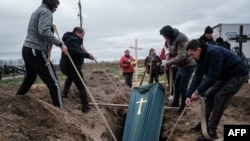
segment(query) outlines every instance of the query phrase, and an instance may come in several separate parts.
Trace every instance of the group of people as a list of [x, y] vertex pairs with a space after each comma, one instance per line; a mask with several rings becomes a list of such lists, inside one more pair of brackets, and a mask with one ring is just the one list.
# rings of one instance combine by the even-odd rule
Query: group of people
[[[166, 25], [160, 29], [160, 34], [165, 38], [165, 46], [160, 56], [156, 55], [154, 48], [149, 50], [149, 54], [146, 58], [144, 63], [150, 76], [149, 83], [159, 82], [159, 68], [163, 68], [168, 75], [169, 70], [173, 71], [174, 85], [174, 99], [171, 106], [179, 107], [178, 113], [180, 114], [186, 106], [191, 106], [192, 102], [205, 93], [206, 113], [207, 129], [210, 136], [215, 139], [217, 138], [216, 130], [223, 113], [229, 104], [232, 98], [247, 80], [248, 76], [248, 69], [245, 63], [237, 56], [226, 48], [222, 48], [224, 41], [220, 39], [214, 41], [212, 37], [213, 30], [210, 26], [206, 27], [204, 34], [198, 39], [192, 39], [190, 42], [186, 35], [170, 25]], [[52, 28], [53, 14], [59, 5], [59, 0], [43, 0], [41, 5], [33, 12], [30, 19], [26, 38], [22, 50], [22, 54], [26, 70], [26, 74], [20, 88], [17, 90], [16, 95], [25, 95], [35, 81], [38, 75], [48, 87], [53, 105], [63, 109], [63, 102], [62, 97], [67, 98], [67, 94], [72, 83], [74, 82], [80, 94], [82, 105], [82, 112], [86, 113], [90, 110], [86, 90], [82, 82], [83, 76], [81, 70], [83, 63], [83, 58], [95, 59], [94, 57], [84, 49], [83, 44], [84, 30], [80, 27], [75, 27], [72, 32], [67, 32], [62, 36], [62, 41], [54, 36]], [[67, 76], [64, 86], [63, 91], [61, 92], [58, 79], [52, 63], [46, 64], [53, 44], [61, 48], [62, 53], [61, 55], [60, 66], [62, 73]], [[129, 54], [129, 50], [125, 50], [125, 55], [121, 58], [120, 63], [125, 79], [125, 83], [132, 88], [132, 81], [135, 63], [135, 59]], [[191, 129], [197, 131], [201, 131], [200, 124]], [[206, 141], [202, 135], [197, 141]], [[73, 64], [71, 61], [70, 56], [72, 56]]]
[[[223, 45], [225, 44], [218, 44], [218, 40], [214, 41], [212, 35], [214, 30], [209, 26], [206, 27], [204, 33], [200, 38], [189, 41], [184, 34], [168, 25], [160, 29], [160, 33], [166, 40], [170, 48], [170, 55], [171, 59], [164, 62], [164, 67], [168, 68], [175, 64], [177, 65], [177, 71], [174, 82], [174, 100], [171, 106], [179, 106], [179, 96], [181, 96], [181, 104], [178, 112], [182, 112], [184, 106], [191, 106], [191, 103], [200, 97], [204, 97], [205, 94], [207, 130], [211, 138], [216, 139], [218, 138], [216, 130], [223, 113], [229, 104], [232, 98], [242, 86], [248, 78], [248, 69], [246, 65], [242, 60], [242, 59], [229, 50], [231, 49]], [[201, 124], [199, 123], [190, 130], [201, 131]], [[196, 141], [205, 141], [207, 140], [202, 134]]]
[[[150, 78], [149, 79], [149, 83], [154, 83], [152, 82], [158, 83], [159, 81], [159, 76], [161, 68], [161, 64], [162, 62], [159, 56], [156, 54], [155, 49], [151, 48], [149, 51], [149, 55], [145, 58], [144, 62], [145, 68], [145, 73], [148, 73]], [[131, 88], [132, 86], [133, 74], [135, 70], [134, 69], [134, 68], [136, 64], [136, 60], [130, 54], [129, 50], [125, 50], [124, 55], [125, 56], [122, 56], [119, 62], [120, 66], [122, 70], [123, 75], [125, 79], [125, 84]]]
[[[158, 75], [158, 70], [154, 69], [163, 67], [169, 79], [170, 70], [172, 71], [171, 74], [174, 80], [173, 91], [174, 97], [171, 106], [175, 107], [179, 107], [178, 112], [179, 116], [181, 114], [186, 106], [191, 106], [192, 102], [201, 97], [205, 98], [206, 108], [207, 131], [211, 138], [216, 139], [218, 138], [216, 130], [223, 113], [231, 101], [232, 98], [247, 80], [248, 78], [248, 69], [246, 65], [239, 56], [235, 55], [230, 49], [230, 44], [219, 37], [215, 41], [213, 38], [213, 29], [209, 26], [206, 27], [203, 34], [197, 39], [189, 40], [186, 35], [170, 25], [166, 25], [160, 29], [160, 34], [165, 38], [165, 46], [162, 50], [160, 56], [156, 55], [154, 49], [149, 49], [149, 54], [144, 61], [144, 63], [147, 68], [149, 76], [150, 76], [149, 83], [159, 82]], [[193, 131], [201, 131], [201, 124], [200, 122], [189, 130]], [[202, 134], [196, 141], [205, 141], [207, 140]]]
[[[59, 0], [43, 0], [42, 3], [32, 14], [29, 22], [26, 39], [25, 39], [22, 50], [22, 55], [25, 65], [26, 70], [26, 74], [22, 83], [19, 89], [17, 90], [16, 95], [25, 95], [35, 81], [38, 75], [47, 86], [52, 100], [53, 105], [63, 109], [63, 102], [62, 97], [67, 98], [67, 94], [72, 83], [74, 82], [80, 94], [82, 105], [82, 112], [86, 113], [90, 110], [86, 91], [84, 85], [81, 80], [83, 77], [81, 70], [83, 63], [83, 58], [94, 59], [93, 55], [89, 54], [83, 47], [83, 39], [85, 32], [81, 27], [75, 27], [72, 32], [67, 32], [62, 36], [62, 41], [54, 36], [53, 30], [55, 32], [52, 25], [53, 17], [52, 15], [56, 10], [59, 5]], [[57, 76], [55, 72], [53, 64], [50, 61], [50, 51], [53, 44], [61, 48], [62, 52], [60, 62], [60, 66], [62, 73], [67, 76], [64, 86], [62, 94]], [[80, 74], [80, 78], [78, 74]], [[71, 59], [73, 62], [72, 64]]]

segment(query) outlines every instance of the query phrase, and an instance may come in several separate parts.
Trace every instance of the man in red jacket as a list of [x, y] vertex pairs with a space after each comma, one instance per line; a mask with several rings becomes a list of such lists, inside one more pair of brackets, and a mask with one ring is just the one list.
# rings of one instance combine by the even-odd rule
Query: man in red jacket
[[125, 55], [121, 57], [120, 62], [120, 66], [122, 70], [123, 74], [123, 75], [125, 78], [125, 84], [127, 84], [131, 89], [132, 85], [132, 82], [134, 70], [134, 67], [136, 63], [135, 64], [135, 60], [131, 55], [130, 57], [129, 50], [125, 50]]

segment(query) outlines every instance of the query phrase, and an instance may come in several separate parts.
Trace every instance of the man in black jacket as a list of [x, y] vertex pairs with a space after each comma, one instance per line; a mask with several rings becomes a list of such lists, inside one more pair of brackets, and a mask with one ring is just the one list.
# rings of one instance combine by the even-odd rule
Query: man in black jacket
[[[218, 138], [216, 133], [217, 127], [222, 116], [224, 112], [234, 96], [246, 81], [248, 77], [248, 70], [246, 64], [242, 60], [242, 59], [230, 51], [224, 48], [215, 45], [207, 44], [199, 40], [193, 40], [190, 41], [186, 48], [188, 55], [195, 59], [197, 64], [196, 67], [195, 72], [187, 93], [186, 105], [190, 107], [192, 100], [196, 100], [200, 94], [208, 90], [209, 89], [205, 100], [206, 106], [206, 117], [208, 128], [208, 132], [210, 136], [214, 139]], [[202, 135], [197, 141], [208, 141]], [[203, 79], [203, 75], [207, 76]]]
[[[65, 45], [67, 45], [69, 53], [79, 74], [83, 77], [81, 70], [83, 63], [83, 58], [88, 58], [93, 60], [94, 59], [93, 55], [90, 54], [85, 51], [81, 46], [83, 42], [83, 37], [85, 33], [83, 29], [80, 27], [75, 27], [72, 32], [67, 32], [63, 35], [62, 39]], [[73, 65], [69, 59], [67, 55], [63, 54], [62, 53], [60, 62], [60, 66], [62, 73], [66, 75], [67, 79], [65, 81], [64, 88], [63, 92], [66, 96], [68, 92], [71, 85], [72, 81], [74, 82], [80, 94], [82, 105], [82, 112], [86, 113], [87, 112], [88, 112], [90, 108], [89, 107], [86, 90], [84, 86]]]
[[213, 29], [209, 26], [207, 26], [204, 31], [204, 33], [200, 38], [200, 40], [207, 44], [215, 44], [215, 42], [212, 35], [213, 35]]

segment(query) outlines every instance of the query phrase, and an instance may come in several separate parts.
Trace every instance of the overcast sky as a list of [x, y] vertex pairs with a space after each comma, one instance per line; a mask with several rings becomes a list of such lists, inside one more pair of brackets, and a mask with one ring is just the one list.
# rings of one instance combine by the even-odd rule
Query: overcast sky
[[[164, 38], [160, 36], [159, 31], [164, 25], [170, 25], [187, 35], [190, 39], [197, 38], [203, 34], [204, 29], [207, 25], [214, 26], [223, 23], [250, 23], [250, 0], [212, 0], [208, 1], [198, 0], [176, 0], [172, 1], [168, 0], [81, 0], [82, 7], [83, 25], [85, 32], [84, 44], [89, 53], [92, 53], [98, 61], [115, 60], [119, 60], [124, 53], [124, 49], [130, 49], [131, 55], [135, 57], [135, 51], [129, 47], [135, 45], [135, 39], [138, 39], [138, 47], [144, 48], [138, 51], [138, 59], [144, 59], [148, 54], [149, 48], [154, 48], [158, 54], [164, 45]], [[42, 0], [0, 0], [0, 60], [13, 60], [22, 58], [21, 53], [22, 46], [25, 38], [30, 15], [40, 5]], [[60, 0], [60, 4], [56, 11], [53, 15], [54, 19], [54, 23], [58, 29], [61, 37], [65, 32], [70, 31], [76, 26], [80, 26], [80, 21], [78, 16], [79, 12], [78, 4], [79, 0]], [[54, 46], [52, 50], [52, 59], [58, 62], [60, 59], [60, 49]]]

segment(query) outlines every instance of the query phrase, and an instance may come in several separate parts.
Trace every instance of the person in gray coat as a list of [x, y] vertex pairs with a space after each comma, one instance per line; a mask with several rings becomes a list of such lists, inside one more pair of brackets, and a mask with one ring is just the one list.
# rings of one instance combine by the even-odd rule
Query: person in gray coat
[[58, 78], [57, 77], [52, 63], [51, 62], [47, 64], [47, 60], [49, 60], [49, 55], [51, 48], [53, 44], [61, 48], [61, 51], [66, 54], [68, 53], [67, 47], [58, 39], [54, 35], [51, 29], [52, 27], [53, 16], [52, 15], [56, 10], [59, 5], [59, 0], [43, 0], [42, 3], [31, 15], [28, 27], [26, 39], [25, 39], [22, 50], [22, 56], [25, 64], [26, 74], [22, 83], [16, 94], [17, 95], [25, 95], [35, 81], [38, 75], [47, 86], [49, 90], [53, 105], [63, 109], [63, 106], [59, 84]]
[[[195, 61], [191, 58], [188, 55], [186, 51], [186, 46], [188, 42], [188, 40], [187, 36], [183, 33], [178, 31], [178, 29], [174, 28], [169, 25], [165, 25], [160, 31], [160, 33], [164, 38], [167, 42], [170, 49], [170, 53], [168, 54], [172, 57], [171, 58], [170, 60], [163, 61], [162, 64], [165, 68], [166, 69], [171, 66], [175, 64], [178, 68], [178, 69], [175, 80], [174, 81], [174, 99], [172, 105], [173, 106], [178, 108], [179, 106], [178, 114], [181, 114], [186, 105], [185, 103], [187, 90], [190, 79], [195, 68]], [[181, 102], [180, 107], [179, 104], [179, 100], [181, 96]]]

